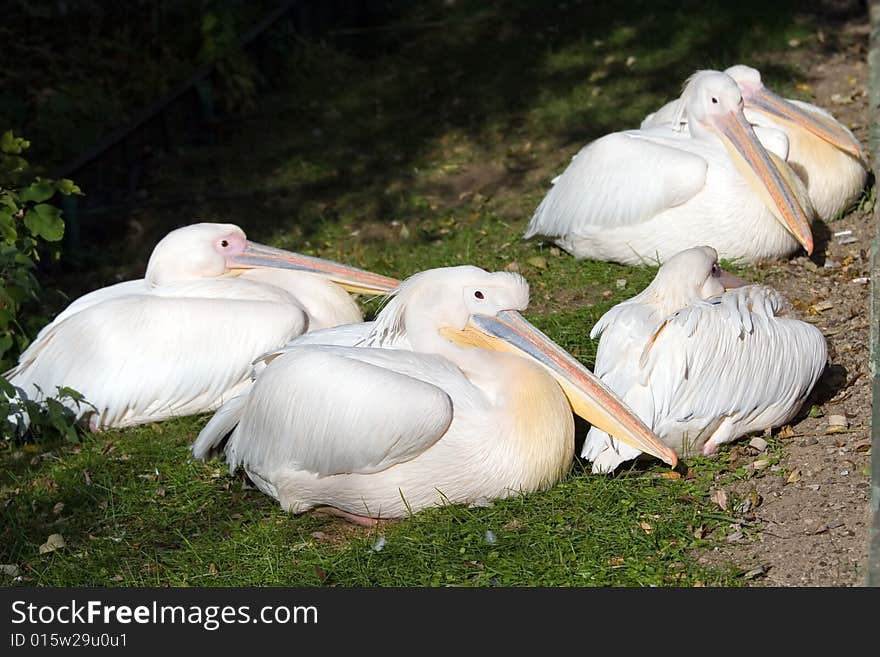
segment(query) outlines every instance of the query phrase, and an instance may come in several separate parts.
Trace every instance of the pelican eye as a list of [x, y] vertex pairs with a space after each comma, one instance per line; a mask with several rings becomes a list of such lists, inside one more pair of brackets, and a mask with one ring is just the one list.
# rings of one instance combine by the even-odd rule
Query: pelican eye
[[477, 299], [482, 300], [486, 297], [485, 296], [483, 292], [479, 290], [478, 290], [474, 292], [474, 295]]
[[225, 248], [229, 246], [229, 245], [228, 241], [224, 239], [224, 240], [221, 241], [221, 247]]
[[720, 267], [716, 264], [713, 264], [711, 271], [711, 275], [714, 277], [718, 277], [721, 275], [721, 271]]
[[716, 104], [718, 103], [718, 99], [714, 97], [711, 98], [712, 103]]

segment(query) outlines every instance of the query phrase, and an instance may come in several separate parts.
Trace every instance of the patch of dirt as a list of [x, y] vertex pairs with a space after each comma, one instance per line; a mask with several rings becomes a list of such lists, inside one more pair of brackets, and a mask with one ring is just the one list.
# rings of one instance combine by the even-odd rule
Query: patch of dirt
[[[789, 437], [783, 439], [782, 458], [775, 472], [768, 468], [726, 489], [734, 500], [743, 500], [754, 491], [753, 503], [731, 525], [724, 546], [697, 556], [701, 563], [721, 565], [732, 563], [749, 572], [751, 585], [790, 586], [864, 586], [871, 519], [870, 498], [871, 383], [868, 370], [869, 344], [870, 245], [876, 230], [871, 208], [857, 210], [827, 225], [827, 242], [818, 244], [814, 255], [758, 267], [758, 275], [790, 300], [803, 318], [815, 324], [827, 336], [830, 362]], [[785, 60], [805, 73], [817, 104], [827, 109], [852, 130], [866, 148], [868, 144], [867, 54], [868, 16], [838, 25], [828, 25], [818, 38], [820, 48], [806, 46], [786, 53]], [[759, 459], [759, 453], [743, 442], [734, 447], [747, 462]], [[833, 426], [842, 420], [845, 416], [847, 426]], [[810, 415], [811, 403], [818, 408]]]
[[[594, 306], [596, 294], [594, 289], [579, 287], [559, 287], [542, 295], [538, 302], [530, 305], [529, 311], [541, 315], [551, 312], [555, 309], [562, 308], [569, 310], [579, 308], [589, 308]], [[611, 297], [611, 290], [603, 290], [603, 294]]]
[[392, 242], [402, 237], [401, 232], [401, 226], [400, 222], [383, 223], [372, 221], [366, 221], [359, 224], [356, 229], [352, 231], [351, 235], [356, 237], [363, 242]]
[[506, 168], [490, 161], [483, 165], [472, 165], [459, 172], [445, 175], [432, 177], [423, 187], [423, 191], [433, 197], [437, 197], [446, 207], [456, 207], [464, 204], [469, 201], [478, 193], [485, 197], [494, 195], [504, 186], [509, 185], [509, 173]]
[[311, 512], [313, 516], [324, 521], [318, 530], [311, 532], [310, 537], [315, 543], [337, 548], [341, 548], [347, 545], [352, 539], [377, 540], [381, 539], [385, 527], [389, 524], [393, 524], [400, 521], [394, 520], [383, 520], [372, 526], [361, 526], [336, 516], [330, 511], [323, 509], [317, 509]]

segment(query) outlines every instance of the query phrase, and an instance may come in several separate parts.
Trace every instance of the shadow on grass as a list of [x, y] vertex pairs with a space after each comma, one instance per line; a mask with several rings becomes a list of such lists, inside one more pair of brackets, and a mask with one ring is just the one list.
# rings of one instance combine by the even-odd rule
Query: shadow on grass
[[[767, 81], [797, 82], [797, 72], [768, 58], [767, 48], [785, 48], [790, 36], [809, 34], [816, 15], [830, 21], [847, 19], [861, 9], [799, 2], [656, 2], [652, 1], [532, 3], [520, 0], [398, 3], [387, 23], [356, 33], [333, 35], [293, 48], [283, 69], [263, 72], [274, 88], [262, 97], [252, 117], [229, 117], [219, 124], [218, 144], [154, 157], [141, 208], [116, 208], [84, 218], [84, 239], [93, 247], [115, 245], [111, 259], [123, 277], [139, 276], [155, 242], [171, 228], [201, 219], [239, 222], [255, 240], [270, 241], [289, 234], [295, 245], [308, 241], [324, 226], [345, 220], [386, 223], [402, 217], [437, 215], [437, 194], [453, 205], [482, 185], [517, 196], [547, 186], [542, 167], [561, 165], [573, 149], [608, 132], [637, 126], [642, 116], [678, 93], [685, 78], [697, 69], [747, 62], [762, 66]], [[484, 170], [462, 174], [456, 166], [456, 152]], [[426, 180], [425, 172], [439, 161], [453, 173]], [[84, 269], [99, 267], [93, 250], [78, 265]]]

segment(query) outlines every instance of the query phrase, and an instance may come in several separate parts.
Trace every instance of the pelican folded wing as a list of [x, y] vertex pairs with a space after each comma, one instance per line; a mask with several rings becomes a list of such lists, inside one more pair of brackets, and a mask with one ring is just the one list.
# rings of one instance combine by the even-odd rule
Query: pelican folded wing
[[453, 377], [458, 369], [440, 357], [390, 350], [385, 351], [328, 346], [309, 346], [287, 350], [261, 372], [246, 403], [249, 407], [231, 438], [226, 453], [231, 468], [241, 463], [250, 471], [267, 474], [279, 468], [307, 471], [322, 476], [350, 473], [375, 473], [418, 456], [444, 434], [452, 420], [452, 403], [445, 391], [409, 372], [447, 369]]
[[704, 187], [707, 162], [698, 155], [645, 139], [631, 132], [608, 134], [587, 145], [571, 162], [549, 191], [535, 212], [526, 232], [526, 239], [535, 235], [558, 236], [581, 232], [592, 226], [610, 228], [641, 223], [672, 207], [683, 204]]

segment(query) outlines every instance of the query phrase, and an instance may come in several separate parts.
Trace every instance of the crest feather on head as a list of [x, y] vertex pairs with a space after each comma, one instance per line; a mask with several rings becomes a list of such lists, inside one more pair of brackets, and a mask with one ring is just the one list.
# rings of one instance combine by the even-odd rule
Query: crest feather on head
[[369, 334], [360, 345], [374, 347], [389, 346], [405, 336], [407, 329], [405, 320], [407, 308], [424, 299], [423, 307], [430, 308], [443, 303], [443, 296], [459, 286], [463, 289], [469, 286], [486, 286], [499, 292], [504, 303], [509, 303], [511, 308], [525, 308], [528, 304], [528, 283], [521, 275], [509, 272], [488, 272], [481, 268], [469, 265], [462, 265], [426, 270], [413, 275], [403, 281], [389, 296], [386, 304], [379, 313]]
[[696, 92], [697, 83], [708, 74], [716, 74], [720, 72], [708, 69], [703, 69], [695, 72], [687, 78], [682, 87], [682, 91], [676, 111], [672, 119], [672, 128], [678, 131], [683, 131], [688, 120], [686, 111], [689, 100], [693, 97]]

